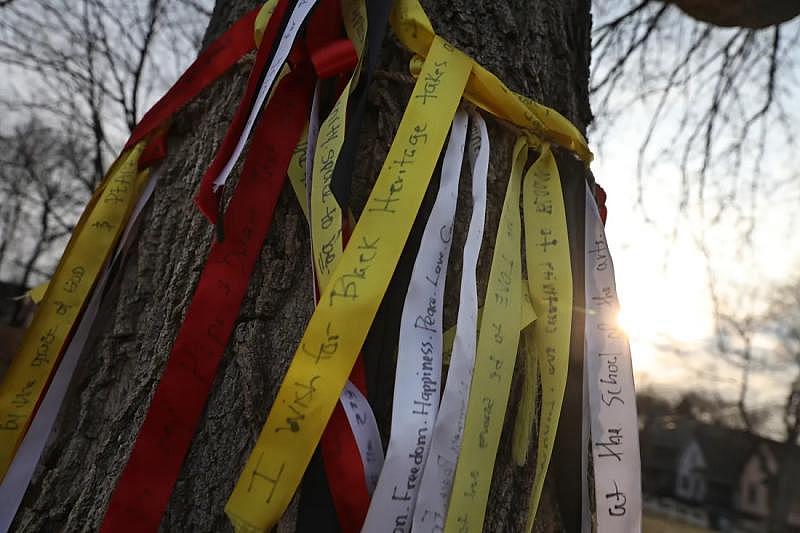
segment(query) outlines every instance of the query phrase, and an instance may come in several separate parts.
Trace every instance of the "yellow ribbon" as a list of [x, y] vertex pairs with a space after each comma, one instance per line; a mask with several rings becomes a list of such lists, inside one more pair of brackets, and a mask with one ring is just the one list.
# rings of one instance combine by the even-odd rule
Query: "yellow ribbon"
[[278, 0], [267, 0], [260, 9], [254, 24], [254, 38], [256, 46], [260, 46], [267, 25], [278, 3]]
[[27, 295], [35, 304], [39, 304], [43, 299], [48, 287], [50, 282], [48, 280], [32, 288], [28, 291]]
[[527, 464], [530, 445], [532, 438], [533, 421], [535, 416], [538, 387], [538, 373], [537, 362], [532, 337], [532, 328], [526, 328], [522, 330], [521, 350], [524, 358], [521, 370], [522, 374], [522, 383], [519, 401], [512, 434], [512, 458], [517, 466], [522, 467]]
[[526, 263], [531, 294], [538, 319], [533, 326], [532, 338], [533, 348], [538, 357], [542, 386], [542, 401], [538, 443], [536, 472], [530, 500], [527, 530], [531, 531], [552, 452], [567, 379], [572, 312], [572, 276], [566, 218], [559, 173], [550, 146], [544, 143], [541, 155], [526, 174], [523, 185], [523, 206], [525, 233]]
[[402, 251], [435, 167], [449, 127], [469, 76], [471, 61], [463, 54], [438, 37], [432, 46], [394, 140], [360, 220], [312, 316], [279, 390], [261, 433], [227, 504], [226, 512], [238, 531], [265, 531], [277, 523], [297, 488], [368, 332]]
[[[520, 282], [522, 298], [521, 316], [519, 328], [521, 332], [535, 321], [536, 317], [529, 291], [527, 280], [523, 278]], [[456, 326], [452, 326], [443, 333], [443, 365], [448, 367], [451, 357], [453, 344], [456, 332]], [[483, 307], [479, 307], [477, 321], [479, 328], [482, 321]]]
[[147, 177], [147, 171], [137, 174], [138, 159], [144, 147], [143, 141], [121, 155], [110, 169], [101, 186], [90, 201], [77, 226], [53, 277], [48, 286], [31, 324], [27, 329], [19, 350], [0, 385], [0, 479], [4, 476], [20, 441], [26, 432], [35, 408], [42, 395], [75, 323], [80, 315], [99, 273], [113, 250]]
[[493, 256], [477, 348], [475, 365], [470, 390], [462, 442], [445, 524], [445, 532], [482, 531], [494, 465], [507, 405], [520, 337], [521, 295], [521, 228], [519, 212], [520, 180], [527, 159], [528, 145], [525, 137], [520, 137], [515, 146], [511, 173], [501, 214]]
[[[498, 117], [514, 124], [534, 134], [529, 140], [534, 144], [538, 144], [539, 139], [548, 140], [575, 153], [587, 165], [592, 161], [593, 156], [582, 134], [569, 120], [555, 110], [540, 104], [511, 90], [493, 74], [473, 60], [472, 72], [465, 91], [464, 98]], [[390, 20], [394, 31], [404, 46], [420, 56], [425, 58], [435, 36], [432, 25], [418, 0], [395, 0]], [[412, 67], [412, 73], [416, 73], [416, 68]]]
[[[516, 464], [521, 467], [527, 464], [528, 452], [530, 445], [533, 419], [535, 415], [538, 386], [538, 376], [536, 356], [533, 347], [531, 325], [536, 318], [531, 301], [527, 279], [522, 278], [522, 306], [520, 326], [522, 338], [521, 350], [525, 358], [522, 370], [524, 373], [522, 389], [515, 419], [512, 440], [512, 456]], [[456, 329], [455, 325], [443, 333], [443, 362], [445, 366], [449, 365]], [[481, 324], [483, 308], [478, 309], [478, 324]]]
[[[356, 69], [328, 115], [320, 126], [314, 153], [314, 162], [312, 170], [310, 219], [313, 260], [320, 288], [325, 287], [342, 254], [342, 211], [330, 188], [331, 178], [344, 140], [346, 115], [351, 86], [357, 78], [359, 69]], [[343, 17], [347, 35], [353, 42], [358, 56], [360, 65], [366, 38], [366, 8], [364, 0], [345, 0], [342, 4]]]

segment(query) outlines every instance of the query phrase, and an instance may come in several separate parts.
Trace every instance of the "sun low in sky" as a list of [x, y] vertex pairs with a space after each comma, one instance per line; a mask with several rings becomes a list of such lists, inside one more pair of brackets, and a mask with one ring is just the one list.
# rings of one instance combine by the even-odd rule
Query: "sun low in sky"
[[[652, 388], [673, 396], [691, 388], [735, 395], [742, 370], [731, 364], [716, 350], [714, 311], [710, 292], [709, 275], [722, 287], [762, 284], [768, 296], [770, 284], [787, 279], [800, 262], [800, 239], [792, 238], [790, 229], [796, 226], [796, 202], [775, 200], [760, 207], [758, 228], [749, 243], [741, 243], [741, 229], [725, 222], [706, 227], [690, 212], [680, 212], [678, 194], [680, 176], [667, 171], [649, 176], [645, 191], [649, 198], [646, 216], [639, 202], [636, 174], [637, 152], [634, 148], [643, 133], [642, 126], [632, 121], [627, 128], [619, 129], [615, 141], [606, 143], [594, 166], [594, 176], [608, 193], [607, 241], [614, 260], [620, 304], [618, 323], [630, 339], [637, 388]], [[698, 245], [698, 235], [705, 237], [714, 250], [711, 266]], [[754, 302], [741, 297], [733, 303], [741, 310], [753, 309]], [[756, 394], [781, 390], [767, 382]], [[743, 260], [740, 251], [746, 247], [750, 260]], [[780, 376], [769, 378], [776, 382]]]

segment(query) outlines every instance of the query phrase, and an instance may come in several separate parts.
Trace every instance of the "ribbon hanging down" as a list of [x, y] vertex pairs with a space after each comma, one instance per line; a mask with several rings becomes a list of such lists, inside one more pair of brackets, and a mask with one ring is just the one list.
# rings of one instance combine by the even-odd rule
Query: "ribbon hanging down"
[[287, 178], [295, 193], [300, 207], [305, 219], [309, 220], [306, 177], [306, 172], [307, 164], [306, 160], [308, 152], [308, 125], [302, 133], [299, 141], [293, 152], [287, 171]]
[[376, 487], [384, 459], [382, 444], [376, 421], [368, 400], [356, 385], [348, 380], [340, 396], [340, 400], [357, 445], [364, 471], [364, 475], [368, 491], [372, 493]]
[[391, 434], [383, 469], [370, 505], [363, 531], [379, 533], [385, 531], [409, 531], [418, 488], [428, 453], [431, 432], [435, 421], [439, 403], [442, 361], [442, 319], [444, 303], [444, 290], [452, 238], [452, 230], [468, 124], [467, 113], [460, 109], [453, 118], [448, 145], [444, 156], [438, 193], [424, 230], [414, 265], [401, 317], [393, 402]]
[[[534, 328], [534, 348], [538, 354], [543, 385], [542, 422], [540, 428], [536, 475], [529, 507], [530, 513], [527, 529], [531, 530], [553, 448], [558, 420], [565, 387], [569, 360], [570, 320], [572, 301], [571, 275], [565, 217], [559, 181], [558, 199], [551, 198], [561, 212], [555, 217], [534, 213], [526, 218], [526, 252], [531, 290], [538, 293], [537, 314], [541, 323]], [[557, 112], [511, 91], [498, 78], [474, 62], [464, 97], [487, 111], [524, 129], [532, 145], [539, 145], [542, 140], [556, 144], [573, 152], [588, 165], [593, 157], [581, 133], [565, 118]], [[418, 0], [396, 0], [392, 15], [392, 26], [402, 43], [420, 56], [425, 57], [435, 33]], [[558, 239], [545, 240], [542, 252], [550, 248], [552, 260], [545, 260], [536, 266], [531, 250], [536, 243], [531, 241], [530, 222], [545, 223], [544, 230], [558, 233]], [[552, 170], [558, 182], [558, 173], [553, 159]], [[412, 73], [416, 74], [418, 68], [412, 62]], [[532, 274], [534, 267], [546, 269]]]
[[[322, 3], [318, 9], [329, 8], [331, 15], [317, 13], [308, 29], [310, 39], [319, 40], [333, 26], [338, 29], [340, 23], [330, 24], [335, 20], [342, 19], [348, 39], [347, 44], [354, 49], [358, 62], [325, 119], [319, 124], [320, 109], [326, 110], [337, 89], [338, 79], [320, 80], [317, 85], [308, 129], [306, 170], [307, 188], [309, 196], [308, 218], [311, 237], [313, 269], [320, 293], [329, 282], [330, 274], [341, 256], [343, 245], [342, 211], [330, 192], [330, 179], [343, 142], [350, 92], [359, 74], [361, 60], [365, 52], [367, 11], [364, 0], [343, 0], [340, 7], [339, 2]], [[359, 361], [328, 422], [320, 443], [323, 461], [331, 496], [343, 533], [357, 533], [361, 528], [383, 460], [383, 451], [377, 424], [371, 409], [363, 395], [366, 391], [363, 369], [363, 364]]]
[[[303, 127], [313, 81], [308, 65], [301, 65], [282, 81], [256, 130], [252, 145], [262, 149], [248, 151], [239, 182], [225, 216], [228, 238], [213, 243], [196, 289], [128, 461], [112, 496], [103, 525], [103, 531], [113, 532], [136, 531], [155, 531], [158, 527], [191, 441], [248, 285], [249, 278], [270, 224], [272, 213], [283, 185], [283, 177]], [[279, 119], [285, 126], [280, 129], [272, 127]]]
[[[378, 427], [368, 402], [363, 395], [366, 391], [363, 364], [358, 360], [345, 387], [324, 431], [320, 444], [326, 480], [330, 489], [318, 494], [330, 494], [339, 525], [344, 533], [357, 533], [361, 529], [369, 503], [370, 494], [374, 487], [382, 465], [383, 453]], [[315, 280], [313, 298], [318, 303], [319, 288], [328, 283], [328, 276], [320, 276], [316, 269], [314, 258], [319, 255], [319, 241], [314, 241], [314, 227], [319, 228], [322, 219], [327, 230], [334, 225], [333, 219], [339, 222], [339, 246], [341, 246], [341, 217], [328, 216], [328, 208], [323, 211], [319, 199], [321, 186], [314, 187], [314, 183], [324, 183], [319, 175], [329, 174], [336, 156], [337, 141], [344, 119], [349, 83], [344, 89], [332, 111], [323, 124], [325, 142], [321, 148], [327, 152], [323, 167], [315, 167], [314, 163], [320, 130], [319, 117], [323, 90], [328, 96], [337, 80], [318, 81], [314, 95], [308, 128], [302, 181], [298, 177], [295, 191], [299, 202], [306, 212], [311, 236], [312, 276]], [[363, 50], [365, 8], [363, 0], [348, 0], [341, 5], [345, 29], [353, 41], [359, 58]], [[321, 517], [313, 517], [310, 521], [325, 520]], [[312, 188], [317, 195], [312, 199]], [[309, 527], [318, 528], [320, 523]]]
[[614, 269], [600, 215], [593, 196], [587, 183], [586, 190], [585, 257], [586, 316], [585, 335], [585, 359], [594, 478], [597, 527], [598, 533], [641, 531], [641, 474], [636, 405], [630, 349], [626, 336], [616, 324], [619, 307], [614, 276]]
[[[367, 334], [409, 234], [445, 139], [447, 128], [459, 102], [470, 70], [470, 60], [443, 40], [436, 40], [419, 79], [413, 90], [410, 102], [360, 220], [311, 318], [299, 347], [293, 358], [260, 435], [226, 507], [226, 512], [236, 528], [246, 531], [264, 531], [276, 524], [288, 505], [300, 481]], [[302, 389], [314, 392], [298, 404], [296, 400]], [[436, 83], [425, 82], [426, 76]]]
[[64, 257], [57, 268], [33, 321], [26, 331], [19, 351], [0, 384], [0, 479], [4, 475], [27, 429], [36, 407], [59, 360], [62, 351], [89, 297], [92, 288], [124, 228], [125, 222], [141, 190], [137, 182], [138, 160], [145, 143], [139, 143], [121, 156], [108, 172], [106, 179], [76, 228]]
[[[348, 104], [351, 87], [355, 80], [359, 69], [355, 72], [345, 85], [327, 117], [320, 124], [318, 133], [315, 137], [315, 147], [311, 154], [313, 158], [312, 177], [310, 191], [311, 196], [310, 221], [314, 264], [316, 275], [321, 289], [326, 286], [343, 250], [342, 229], [342, 211], [331, 191], [331, 178], [344, 141]], [[359, 58], [363, 56], [366, 31], [364, 24], [366, 17], [366, 10], [363, 0], [345, 0], [342, 9], [347, 16], [345, 25], [348, 36], [353, 42]]]
[[361, 131], [361, 125], [367, 105], [367, 97], [375, 69], [379, 61], [392, 3], [392, 0], [370, 0], [367, 6], [367, 38], [365, 52], [360, 66], [361, 73], [359, 81], [352, 91], [349, 115], [344, 134], [344, 140], [331, 179], [331, 190], [341, 208], [346, 211], [349, 202], [350, 190], [358, 142]]
[[542, 388], [542, 399], [535, 474], [530, 500], [527, 530], [531, 532], [554, 445], [568, 371], [572, 308], [572, 276], [565, 210], [559, 173], [550, 146], [544, 143], [541, 149], [541, 155], [527, 173], [523, 185], [523, 203], [526, 262], [529, 284], [537, 319], [533, 327], [532, 341], [538, 357]]
[[[339, 259], [343, 247], [342, 212], [330, 194], [330, 181], [335, 163], [339, 156], [346, 122], [349, 97], [354, 83], [358, 78], [365, 49], [367, 30], [367, 8], [364, 0], [344, 0], [330, 3], [343, 23], [346, 35], [357, 59], [351, 75], [340, 91], [326, 118], [319, 124], [320, 99], [330, 102], [340, 84], [338, 79], [323, 80], [318, 83], [309, 127], [307, 169], [309, 200], [309, 223], [312, 247], [313, 267], [320, 293], [329, 282], [331, 269]], [[341, 407], [337, 407], [326, 429], [321, 444], [324, 463], [334, 502], [340, 522], [345, 532], [359, 530], [365, 516], [370, 494], [374, 487], [382, 465], [383, 453], [379, 432], [372, 411], [363, 395], [366, 391], [362, 364], [354, 369], [353, 381], [349, 381], [340, 398]], [[331, 21], [317, 16], [322, 28], [310, 27], [309, 31], [321, 34]], [[360, 454], [362, 468], [357, 467]], [[354, 438], [357, 450], [351, 444]]]
[[477, 348], [476, 361], [470, 389], [462, 443], [455, 474], [444, 531], [482, 531], [492, 475], [507, 405], [520, 337], [521, 293], [521, 228], [519, 212], [520, 184], [520, 172], [527, 160], [527, 140], [519, 137], [514, 150], [515, 158], [502, 209], [492, 261]]
[[485, 124], [479, 114], [474, 113], [472, 117], [476, 127], [470, 141], [470, 160], [473, 170], [472, 192], [473, 208], [463, 253], [463, 262], [456, 330], [445, 386], [435, 424], [432, 431], [429, 454], [421, 479], [413, 515], [412, 531], [423, 532], [439, 531], [443, 528], [452, 481], [460, 448], [466, 406], [473, 371], [477, 340], [478, 303], [476, 269], [484, 231], [489, 150], [488, 134]]
[[[339, 524], [344, 533], [360, 531], [369, 503], [370, 494], [376, 485], [383, 461], [383, 451], [378, 427], [370, 406], [359, 387], [348, 381], [340, 397], [340, 405], [335, 408], [321, 441], [324, 466]], [[318, 83], [313, 102], [309, 124], [294, 152], [287, 173], [300, 206], [309, 221], [309, 184], [312, 179], [313, 156], [318, 130], [318, 103], [319, 87]], [[357, 379], [363, 375], [363, 367], [357, 364], [350, 377]], [[316, 304], [317, 294], [315, 286], [312, 296]]]
[[[243, 97], [240, 102], [214, 159], [202, 178], [195, 200], [201, 210], [213, 224], [217, 222], [219, 197], [217, 191], [220, 185], [225, 183], [232, 167], [241, 153], [264, 103], [268, 96], [275, 80], [280, 73], [286, 58], [276, 65], [279, 53], [288, 55], [289, 50], [285, 50], [289, 37], [294, 40], [300, 25], [316, 0], [300, 0], [291, 13], [289, 20], [285, 23], [284, 18], [288, 9], [289, 0], [278, 0], [270, 14], [268, 10], [261, 12], [269, 15]], [[277, 40], [284, 46], [279, 49], [273, 47]], [[286, 29], [278, 36], [283, 25]]]
[[93, 291], [90, 299], [35, 416], [5, 476], [0, 484], [0, 525], [0, 533], [6, 533], [10, 528], [17, 511], [30, 483], [53, 427], [99, 309], [114, 264], [119, 261], [137, 223], [139, 216], [151, 196], [158, 178], [157, 174], [144, 172], [139, 175], [139, 180], [146, 180], [146, 185], [128, 221], [113, 260], [104, 269]]
[[263, 106], [267, 99], [296, 39], [298, 33], [308, 15], [316, 4], [316, 0], [298, 0], [294, 7], [283, 33], [275, 48], [271, 61], [262, 81], [243, 128], [232, 153], [221, 170], [218, 176], [214, 179], [212, 188], [214, 192], [225, 184], [241, 154]]

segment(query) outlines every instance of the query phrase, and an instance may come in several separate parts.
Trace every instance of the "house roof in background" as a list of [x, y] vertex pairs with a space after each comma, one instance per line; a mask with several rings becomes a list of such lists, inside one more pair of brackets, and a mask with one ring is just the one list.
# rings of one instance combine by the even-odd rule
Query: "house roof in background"
[[[641, 436], [643, 451], [642, 461], [645, 468], [677, 468], [677, 462], [684, 448], [693, 440], [697, 442], [701, 449], [707, 466], [706, 476], [709, 481], [730, 484], [736, 482], [745, 463], [761, 445], [766, 445], [779, 462], [796, 470], [800, 477], [800, 447], [778, 442], [744, 431], [701, 422], [690, 418], [678, 415], [666, 415], [651, 420], [643, 430]], [[789, 456], [794, 460], [784, 461]]]

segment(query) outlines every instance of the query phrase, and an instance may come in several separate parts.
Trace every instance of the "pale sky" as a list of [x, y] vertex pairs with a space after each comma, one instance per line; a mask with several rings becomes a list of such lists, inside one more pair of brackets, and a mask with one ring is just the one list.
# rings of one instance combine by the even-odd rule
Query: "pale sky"
[[[741, 373], [713, 351], [714, 320], [705, 258], [696, 244], [698, 230], [705, 227], [711, 250], [712, 270], [718, 284], [734, 295], [733, 300], [743, 309], [758, 310], [761, 303], [744, 292], [737, 296], [738, 288], [759, 285], [769, 294], [769, 285], [785, 279], [797, 270], [800, 259], [800, 239], [793, 238], [797, 228], [798, 193], [796, 188], [760, 196], [759, 218], [750, 245], [739, 246], [741, 232], [731, 223], [722, 223], [710, 228], [703, 225], [695, 209], [678, 216], [678, 184], [681, 178], [678, 170], [666, 165], [647, 176], [646, 198], [648, 214], [656, 223], [648, 223], [637, 204], [637, 149], [645, 133], [643, 126], [647, 121], [647, 107], [634, 106], [602, 144], [602, 150], [594, 146], [597, 157], [592, 166], [596, 178], [608, 193], [607, 238], [615, 261], [616, 275], [622, 310], [620, 321], [630, 335], [637, 388], [653, 388], [672, 397], [686, 390], [701, 389], [729, 396], [736, 393]], [[800, 369], [788, 365], [783, 372], [766, 373], [756, 377], [749, 400], [755, 406], [771, 403], [784, 392], [780, 385], [794, 379]], [[773, 156], [764, 181], [786, 176], [793, 168], [785, 165], [786, 150]]]
[[[638, 390], [650, 388], [673, 398], [690, 389], [733, 399], [741, 381], [741, 369], [730, 363], [732, 350], [717, 350], [710, 279], [724, 311], [735, 317], [758, 316], [779, 293], [776, 287], [800, 275], [800, 239], [796, 238], [800, 200], [800, 168], [796, 163], [800, 117], [800, 69], [797, 43], [800, 38], [800, 19], [782, 25], [772, 104], [765, 122], [747, 122], [765, 103], [774, 33], [772, 28], [756, 34], [747, 53], [724, 60], [723, 45], [743, 38], [738, 28], [714, 29], [703, 46], [693, 47], [706, 28], [672, 8], [618, 78], [604, 109], [601, 89], [592, 104], [597, 116], [588, 136], [596, 157], [592, 167], [597, 180], [609, 192], [607, 238], [614, 257], [622, 311], [619, 320], [630, 336]], [[778, 406], [789, 382], [800, 376], [798, 362], [782, 362], [753, 376], [747, 400], [749, 407]], [[613, 38], [600, 40], [601, 31], [594, 35], [593, 84], [608, 78], [609, 68], [646, 29], [646, 9], [637, 24], [622, 25]], [[702, 166], [706, 129], [690, 143], [689, 172], [684, 176], [680, 162], [687, 137], [703, 116], [721, 93], [712, 136], [714, 146], [706, 175], [705, 202], [700, 202], [698, 170]], [[640, 204], [637, 176], [638, 151], [647, 134], [648, 124], [665, 86], [670, 88], [670, 96], [660, 116], [644, 168], [644, 207]], [[637, 4], [632, 0], [593, 3], [594, 21], [598, 28]], [[753, 339], [758, 353], [777, 361], [774, 340], [761, 333]], [[736, 64], [739, 76], [727, 86], [718, 76], [723, 64]], [[741, 172], [735, 172], [730, 155], [734, 146], [742, 147]], [[726, 211], [712, 224], [715, 204], [726, 203]], [[689, 183], [688, 207], [680, 210], [684, 183]], [[757, 157], [762, 131], [767, 144], [763, 159]], [[747, 240], [747, 215], [756, 221]]]

